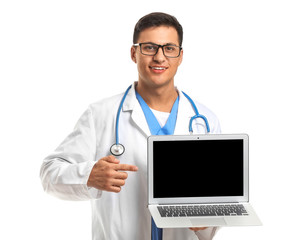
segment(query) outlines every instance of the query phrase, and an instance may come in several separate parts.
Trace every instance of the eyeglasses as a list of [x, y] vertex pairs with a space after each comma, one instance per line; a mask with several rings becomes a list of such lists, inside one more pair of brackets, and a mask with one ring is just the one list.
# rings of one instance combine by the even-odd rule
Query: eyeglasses
[[134, 46], [140, 46], [140, 51], [143, 55], [154, 56], [158, 53], [159, 48], [163, 48], [162, 49], [164, 56], [168, 57], [169, 58], [176, 58], [180, 56], [180, 53], [182, 49], [183, 48], [172, 44], [168, 44], [162, 45], [151, 43], [138, 43], [133, 45]]

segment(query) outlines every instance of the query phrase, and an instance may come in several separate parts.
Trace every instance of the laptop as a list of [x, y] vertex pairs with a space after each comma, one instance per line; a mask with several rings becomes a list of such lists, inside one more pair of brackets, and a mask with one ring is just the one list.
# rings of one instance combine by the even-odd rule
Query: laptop
[[148, 207], [157, 227], [162, 228], [206, 227], [211, 226], [253, 226], [262, 225], [258, 217], [249, 202], [249, 168], [248, 164], [249, 152], [248, 134], [208, 134], [206, 135], [172, 135], [150, 136], [148, 139]]

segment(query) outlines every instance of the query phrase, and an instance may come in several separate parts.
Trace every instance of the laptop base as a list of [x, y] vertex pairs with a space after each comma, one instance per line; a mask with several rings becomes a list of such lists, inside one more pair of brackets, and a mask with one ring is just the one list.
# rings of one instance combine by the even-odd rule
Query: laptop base
[[160, 228], [178, 228], [199, 227], [203, 227], [226, 226], [258, 226], [262, 225], [261, 221], [258, 218], [250, 204], [246, 203], [240, 203], [244, 205], [249, 215], [239, 216], [203, 216], [169, 217], [161, 217], [160, 212], [159, 214], [158, 206], [164, 206], [162, 205], [149, 205], [148, 207], [151, 214], [152, 215], [156, 225]]

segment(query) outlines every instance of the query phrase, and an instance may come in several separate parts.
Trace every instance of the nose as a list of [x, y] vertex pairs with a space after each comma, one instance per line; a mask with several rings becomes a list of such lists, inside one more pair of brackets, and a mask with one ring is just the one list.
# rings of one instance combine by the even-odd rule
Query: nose
[[153, 60], [157, 62], [163, 62], [167, 59], [166, 58], [164, 54], [163, 47], [159, 47], [158, 51], [157, 52], [153, 57]]

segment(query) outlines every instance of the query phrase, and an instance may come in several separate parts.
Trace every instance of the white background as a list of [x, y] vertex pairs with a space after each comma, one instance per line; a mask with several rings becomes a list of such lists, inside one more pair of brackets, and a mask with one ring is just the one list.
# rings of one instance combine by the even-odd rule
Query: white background
[[283, 0], [178, 1], [174, 0], [160, 1], [104, 1], [54, 0], [50, 1], [36, 0], [2, 0], [0, 4], [0, 86], [1, 121], [0, 128], [1, 171], [0, 175], [1, 193], [0, 215], [1, 223], [0, 239], [91, 239], [91, 213], [89, 202], [69, 202], [56, 199], [43, 192], [39, 177], [39, 170], [43, 158], [54, 150], [74, 126], [79, 117], [90, 103], [124, 91], [137, 77], [136, 65], [130, 60], [130, 50], [134, 25], [140, 17], [153, 11], [164, 11], [176, 16], [184, 27], [184, 59], [176, 78], [176, 84], [190, 95], [212, 109], [219, 116], [223, 133], [244, 132], [250, 134], [250, 199], [264, 225], [260, 227], [245, 227], [223, 228], [215, 239], [301, 239], [302, 218], [303, 210], [296, 204], [302, 204], [302, 152], [303, 116], [302, 112], [303, 54], [303, 1]]

